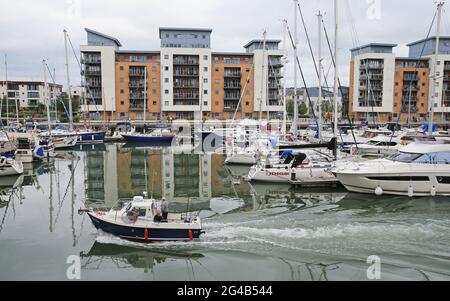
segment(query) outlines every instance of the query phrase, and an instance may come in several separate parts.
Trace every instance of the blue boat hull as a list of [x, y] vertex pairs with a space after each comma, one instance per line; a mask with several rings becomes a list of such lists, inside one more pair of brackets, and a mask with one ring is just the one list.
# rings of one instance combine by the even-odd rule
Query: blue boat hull
[[171, 143], [174, 138], [173, 136], [146, 136], [128, 135], [122, 135], [124, 139], [128, 142], [147, 143]]
[[103, 142], [105, 138], [106, 134], [106, 132], [105, 131], [101, 131], [99, 132], [81, 133], [79, 134], [78, 143], [88, 143]]
[[[118, 236], [125, 239], [143, 242], [160, 241], [186, 241], [190, 240], [189, 235], [189, 229], [166, 229], [162, 228], [156, 229], [147, 229], [148, 233], [147, 240], [145, 237], [145, 229], [131, 226], [124, 226], [111, 223], [105, 221], [96, 217], [93, 213], [89, 212], [88, 214], [91, 220], [96, 228], [108, 233]], [[192, 229], [192, 239], [199, 239], [202, 233], [201, 229]]]

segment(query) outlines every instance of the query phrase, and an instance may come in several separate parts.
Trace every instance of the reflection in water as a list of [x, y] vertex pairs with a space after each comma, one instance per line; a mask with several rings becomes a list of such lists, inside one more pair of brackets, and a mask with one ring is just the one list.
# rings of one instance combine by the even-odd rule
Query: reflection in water
[[102, 264], [107, 265], [112, 262], [116, 267], [122, 269], [127, 268], [144, 269], [144, 272], [152, 271], [158, 264], [162, 264], [168, 260], [180, 260], [185, 262], [188, 266], [203, 256], [202, 254], [186, 252], [173, 252], [161, 250], [151, 250], [137, 247], [107, 244], [96, 242], [87, 253], [83, 252], [79, 253], [82, 260], [82, 269], [98, 269], [102, 268]]

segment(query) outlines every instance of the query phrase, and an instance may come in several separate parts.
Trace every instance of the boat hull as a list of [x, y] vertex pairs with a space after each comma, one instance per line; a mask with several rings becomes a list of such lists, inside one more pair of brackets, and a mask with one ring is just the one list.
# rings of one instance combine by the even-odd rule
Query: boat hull
[[148, 143], [171, 143], [175, 137], [173, 136], [156, 136], [136, 135], [127, 135], [123, 134], [122, 136], [127, 142]]
[[78, 139], [77, 143], [99, 143], [104, 142], [106, 134], [106, 132], [104, 131], [101, 131], [97, 132], [90, 132], [82, 133], [84, 132], [78, 133]]
[[[202, 232], [202, 230], [198, 228], [188, 229], [172, 229], [164, 227], [164, 223], [160, 223], [158, 227], [152, 227], [146, 228], [142, 227], [126, 226], [106, 221], [96, 216], [95, 213], [87, 212], [90, 218], [96, 228], [103, 231], [120, 237], [124, 239], [142, 242], [163, 241], [187, 241], [194, 239], [199, 239]], [[192, 239], [190, 238], [189, 229], [192, 233]], [[145, 234], [147, 228], [147, 239]]]

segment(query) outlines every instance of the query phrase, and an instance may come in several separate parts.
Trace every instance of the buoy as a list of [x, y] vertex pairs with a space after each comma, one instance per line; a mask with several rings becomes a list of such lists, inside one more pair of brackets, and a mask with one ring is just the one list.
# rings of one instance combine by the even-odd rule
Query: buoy
[[147, 228], [145, 228], [144, 233], [144, 239], [147, 241], [149, 237], [149, 232]]
[[431, 196], [435, 197], [436, 195], [436, 186], [433, 186], [430, 193], [431, 195]]
[[375, 194], [378, 196], [382, 196], [383, 194], [383, 188], [382, 190], [381, 186], [378, 186], [375, 190]]
[[414, 190], [412, 186], [409, 186], [408, 191], [408, 195], [410, 198], [414, 196]]
[[193, 240], [193, 234], [191, 228], [190, 230], [189, 228], [188, 233], [189, 240]]

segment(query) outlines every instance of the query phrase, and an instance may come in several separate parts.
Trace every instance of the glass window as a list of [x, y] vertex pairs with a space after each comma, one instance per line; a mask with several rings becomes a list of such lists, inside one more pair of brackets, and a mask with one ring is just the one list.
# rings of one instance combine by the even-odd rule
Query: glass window
[[407, 163], [415, 161], [417, 159], [422, 156], [421, 154], [403, 153], [399, 152], [401, 153], [395, 154], [387, 158], [393, 161], [403, 162]]
[[450, 153], [428, 153], [430, 154], [425, 154], [423, 155], [419, 158], [414, 161], [416, 163], [438, 164], [450, 164]]

